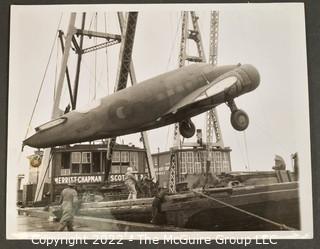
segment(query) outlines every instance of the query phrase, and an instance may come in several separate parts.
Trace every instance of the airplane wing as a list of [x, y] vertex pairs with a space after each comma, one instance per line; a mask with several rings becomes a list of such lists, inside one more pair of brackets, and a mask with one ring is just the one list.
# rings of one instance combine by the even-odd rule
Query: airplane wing
[[224, 95], [225, 91], [235, 85], [238, 79], [235, 75], [229, 75], [227, 76], [223, 75], [214, 81], [198, 89], [187, 96], [175, 105], [166, 113], [160, 118], [162, 118], [168, 115], [177, 113], [177, 112], [187, 108], [193, 107], [193, 105], [200, 106], [208, 104], [212, 105], [213, 104], [220, 104], [217, 97], [216, 102], [214, 98], [222, 94]]

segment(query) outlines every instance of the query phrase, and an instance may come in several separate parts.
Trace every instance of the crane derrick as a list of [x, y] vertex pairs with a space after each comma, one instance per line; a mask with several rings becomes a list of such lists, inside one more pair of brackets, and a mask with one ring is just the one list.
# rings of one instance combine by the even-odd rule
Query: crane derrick
[[[218, 116], [216, 109], [217, 108], [213, 108], [213, 109], [207, 112], [206, 115], [206, 128], [207, 140], [206, 140], [208, 148], [213, 147], [219, 147], [223, 148], [224, 147], [220, 126]], [[216, 10], [211, 12], [210, 21], [210, 32], [209, 59], [209, 63], [215, 66], [217, 65], [218, 47], [218, 38], [219, 18], [219, 14]], [[217, 142], [213, 143], [213, 131], [216, 137], [216, 141]]]
[[[137, 20], [138, 16], [138, 12], [129, 12], [127, 19], [126, 24], [123, 28], [122, 35], [122, 39], [120, 51], [120, 56], [118, 65], [119, 65], [117, 73], [116, 83], [114, 91], [115, 92], [126, 88], [130, 68], [132, 52]], [[113, 148], [116, 141], [116, 137], [108, 139], [107, 161], [106, 164], [105, 176], [105, 180], [107, 180], [109, 175], [110, 169], [111, 168]]]
[[[206, 62], [202, 41], [198, 21], [199, 18], [194, 11], [183, 11], [182, 14], [181, 39], [180, 43], [179, 60], [179, 67], [183, 67], [187, 61], [192, 62]], [[180, 134], [179, 129], [179, 125], [177, 122], [174, 126], [174, 142], [173, 151], [172, 149], [170, 158], [169, 179], [169, 192], [173, 193], [176, 192], [175, 186], [176, 184], [176, 163], [177, 161], [176, 154], [174, 151], [174, 149], [181, 148]], [[195, 42], [197, 47], [197, 56], [187, 54], [187, 43], [190, 39]], [[191, 16], [192, 28], [193, 29], [189, 29], [189, 19]]]
[[[193, 62], [206, 62], [206, 61], [198, 20], [199, 18], [193, 10], [189, 12], [185, 11], [182, 14], [181, 39], [180, 43], [179, 60], [179, 67], [183, 67], [186, 61]], [[208, 156], [207, 159], [207, 170], [210, 165], [209, 156], [210, 149], [214, 146], [219, 147], [224, 147], [217, 113], [215, 108], [206, 113], [206, 139]], [[218, 34], [219, 16], [217, 11], [212, 11], [210, 19], [210, 29], [209, 62], [210, 63], [216, 66], [217, 62]], [[174, 126], [174, 135], [173, 150], [171, 150], [169, 176], [169, 192], [175, 193], [176, 176], [175, 175], [177, 170], [176, 167], [177, 158], [174, 149], [181, 149], [181, 144], [179, 128], [179, 124], [177, 122]], [[197, 56], [187, 54], [187, 42], [192, 39], [195, 43], [197, 48]], [[189, 23], [189, 17], [191, 17], [192, 29], [188, 29]], [[213, 131], [216, 138], [216, 143], [213, 143]]]
[[[73, 35], [75, 31], [74, 27], [76, 18], [76, 13], [71, 13], [65, 44], [62, 61], [56, 92], [53, 106], [52, 111], [51, 118], [54, 119], [59, 116], [59, 106], [61, 98], [63, 85], [67, 67], [67, 63], [69, 56], [71, 47], [71, 43]], [[39, 176], [39, 180], [36, 189], [34, 201], [39, 201], [42, 199], [44, 187], [44, 183], [48, 176], [48, 169], [50, 164], [51, 158], [51, 148], [45, 149], [43, 157], [42, 164], [40, 168]]]
[[[122, 34], [122, 45], [120, 49], [120, 57], [119, 66], [115, 88], [115, 92], [125, 88], [127, 85], [128, 75], [130, 75], [131, 82], [133, 85], [136, 84], [136, 77], [134, 68], [132, 60], [132, 52], [134, 40], [136, 25], [138, 16], [138, 12], [129, 12], [125, 21], [123, 15], [123, 14], [119, 12], [118, 17]], [[149, 173], [154, 182], [155, 180], [155, 173], [148, 139], [146, 131], [141, 133], [143, 143], [146, 150], [147, 160]], [[106, 167], [105, 174], [105, 179], [107, 179], [111, 168], [113, 148], [116, 142], [116, 138], [108, 139], [108, 146]]]
[[[77, 13], [71, 13], [67, 32], [65, 36], [63, 31], [59, 29], [58, 36], [60, 42], [63, 56], [56, 90], [54, 104], [52, 110], [52, 120], [61, 115], [59, 108], [63, 85], [65, 77], [67, 79], [68, 89], [70, 98], [71, 108], [76, 109], [79, 82], [82, 57], [84, 54], [121, 43], [119, 62], [115, 91], [118, 91], [126, 87], [129, 73], [130, 73], [131, 83], [135, 85], [136, 81], [133, 66], [131, 58], [135, 34], [135, 30], [138, 16], [138, 12], [129, 12], [127, 16], [127, 21], [125, 22], [123, 17], [119, 18], [122, 35], [93, 31], [84, 29], [85, 27], [86, 13], [82, 13], [81, 29], [76, 29], [75, 24]], [[39, 185], [38, 183], [34, 201], [39, 201], [42, 199], [44, 182], [48, 179], [48, 174], [51, 157], [51, 149], [45, 149], [42, 164], [39, 174]], [[70, 52], [73, 50], [77, 56], [77, 62], [75, 72], [75, 77], [74, 84], [72, 89], [69, 70], [67, 65]], [[155, 180], [155, 176], [148, 139], [146, 134], [144, 131], [142, 134], [144, 146], [146, 150], [150, 176]], [[111, 165], [113, 147], [117, 139], [113, 138], [108, 140], [107, 162], [105, 172], [105, 179], [107, 181]], [[96, 38], [103, 39], [104, 41], [91, 47], [83, 48], [84, 40], [85, 37], [90, 38], [94, 37]], [[122, 15], [120, 12], [118, 16]]]

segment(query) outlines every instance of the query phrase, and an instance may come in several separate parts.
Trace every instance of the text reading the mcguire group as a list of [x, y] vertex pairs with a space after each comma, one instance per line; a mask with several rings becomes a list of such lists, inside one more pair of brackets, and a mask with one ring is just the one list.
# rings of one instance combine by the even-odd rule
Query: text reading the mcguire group
[[268, 235], [257, 235], [253, 237], [245, 237], [226, 236], [218, 235], [213, 238], [205, 237], [193, 238], [186, 236], [175, 236], [168, 234], [161, 236], [153, 236], [151, 237], [145, 234], [138, 234], [140, 235], [131, 236], [124, 238], [116, 236], [111, 237], [105, 236], [95, 236], [95, 238], [89, 238], [78, 236], [75, 238], [61, 238], [44, 239], [39, 237], [31, 239], [34, 245], [44, 245], [48, 246], [53, 247], [64, 245], [71, 247], [78, 245], [116, 245], [120, 246], [134, 241], [139, 243], [141, 245], [183, 245], [241, 245], [247, 246], [250, 245], [273, 245], [277, 244], [275, 237]]

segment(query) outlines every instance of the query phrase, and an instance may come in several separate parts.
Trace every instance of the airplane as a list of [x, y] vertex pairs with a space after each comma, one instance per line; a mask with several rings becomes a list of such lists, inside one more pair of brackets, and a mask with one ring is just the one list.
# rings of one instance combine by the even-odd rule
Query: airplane
[[216, 66], [204, 63], [196, 63], [160, 75], [114, 93], [101, 99], [97, 99], [85, 108], [76, 109], [35, 128], [36, 133], [23, 141], [23, 146], [27, 145], [36, 148], [45, 148], [114, 137], [153, 129], [179, 122], [179, 130], [181, 135], [186, 138], [192, 137], [195, 132], [195, 126], [191, 119], [192, 117], [207, 111], [223, 103], [227, 104], [231, 111], [231, 123], [234, 129], [241, 131], [245, 130], [249, 124], [248, 115], [242, 110], [237, 108], [234, 99], [257, 88], [260, 83], [260, 77], [256, 68], [249, 64], [228, 65]]

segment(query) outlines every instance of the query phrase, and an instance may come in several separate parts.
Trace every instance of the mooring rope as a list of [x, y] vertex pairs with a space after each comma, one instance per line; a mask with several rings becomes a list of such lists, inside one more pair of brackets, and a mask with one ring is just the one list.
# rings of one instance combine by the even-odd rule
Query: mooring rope
[[192, 192], [193, 192], [202, 196], [206, 198], [214, 201], [220, 204], [228, 207], [243, 213], [261, 220], [271, 224], [278, 227], [282, 230], [288, 230], [292, 231], [297, 230], [297, 229], [290, 227], [284, 224], [279, 223], [263, 217], [245, 210], [237, 207], [233, 205], [229, 204], [225, 202], [212, 197], [200, 192], [192, 190]]

